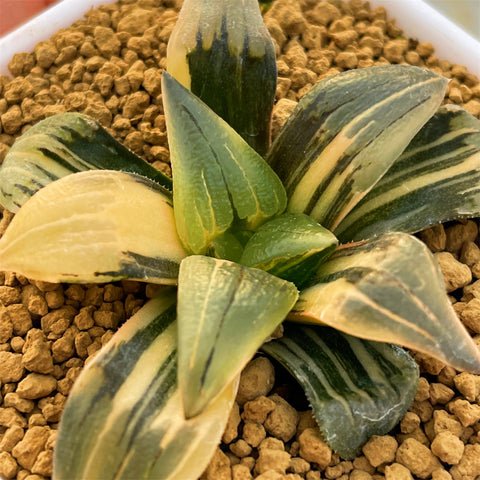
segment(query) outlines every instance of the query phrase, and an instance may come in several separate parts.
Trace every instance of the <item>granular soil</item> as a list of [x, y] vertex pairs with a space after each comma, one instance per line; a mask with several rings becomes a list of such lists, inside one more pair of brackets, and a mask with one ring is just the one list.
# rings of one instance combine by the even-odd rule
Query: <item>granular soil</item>
[[[414, 402], [400, 424], [387, 435], [373, 437], [354, 461], [341, 460], [324, 442], [301, 391], [282, 369], [260, 354], [243, 370], [238, 395], [221, 443], [201, 480], [371, 480], [403, 480], [420, 479], [445, 480], [477, 480], [480, 476], [480, 376], [459, 372], [425, 355], [415, 354], [422, 375]], [[81, 20], [36, 45], [33, 52], [16, 54], [8, 64], [13, 78], [0, 75], [0, 161], [17, 137], [42, 118], [66, 111], [83, 112], [95, 118], [121, 142], [165, 173], [170, 173], [169, 158], [159, 80], [165, 64], [166, 46], [182, 2], [175, 0], [121, 0], [116, 4], [92, 10]], [[70, 389], [81, 370], [122, 323], [158, 292], [158, 286], [126, 281], [104, 285], [62, 285], [31, 281], [20, 275], [4, 273], [0, 275], [0, 478], [24, 480], [48, 480], [52, 473], [52, 455], [58, 423]], [[480, 118], [480, 83], [466, 68], [436, 57], [433, 45], [405, 38], [383, 7], [372, 10], [365, 1], [276, 0], [265, 15], [265, 22], [276, 44], [279, 77], [272, 129], [275, 135], [298, 101], [320, 79], [347, 69], [392, 63], [405, 63], [425, 67], [451, 78], [444, 102], [458, 104]], [[480, 347], [480, 240], [477, 219], [436, 226], [418, 235], [436, 255], [455, 311]], [[3, 210], [0, 225], [1, 235], [13, 215]]]

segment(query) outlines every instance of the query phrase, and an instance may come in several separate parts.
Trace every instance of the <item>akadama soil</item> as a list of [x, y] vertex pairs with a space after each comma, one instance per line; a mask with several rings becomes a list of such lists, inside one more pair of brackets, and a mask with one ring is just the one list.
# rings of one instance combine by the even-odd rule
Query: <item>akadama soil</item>
[[[459, 372], [423, 355], [415, 355], [423, 373], [415, 400], [399, 426], [388, 435], [374, 437], [363, 447], [363, 454], [351, 462], [340, 459], [323, 441], [300, 389], [286, 373], [263, 356], [256, 357], [243, 371], [238, 396], [220, 446], [202, 478], [206, 480], [308, 480], [331, 479], [345, 480], [480, 479], [480, 376]], [[165, 64], [166, 46], [182, 2], [174, 0], [120, 0], [117, 4], [90, 11], [85, 18], [37, 45], [33, 52], [16, 54], [8, 64], [13, 78], [0, 76], [0, 161], [17, 137], [40, 119], [64, 111], [80, 111], [95, 118], [128, 147], [164, 172], [169, 173], [169, 156], [161, 98], [160, 77]], [[134, 282], [99, 285], [59, 285], [31, 281], [17, 274], [0, 273], [0, 476], [8, 480], [47, 480], [52, 475], [52, 456], [59, 419], [69, 391], [82, 368], [111, 337], [118, 327], [156, 293], [158, 287]], [[480, 85], [478, 79], [461, 66], [436, 58], [433, 45], [405, 38], [383, 7], [372, 10], [365, 1], [276, 0], [264, 18], [276, 43], [279, 75], [273, 129], [275, 134], [303, 94], [321, 78], [348, 69], [391, 63], [405, 63], [426, 67], [451, 79], [444, 102], [459, 104], [474, 115], [480, 117]], [[477, 220], [438, 226], [419, 234], [438, 259], [454, 309], [480, 346], [480, 252]], [[4, 210], [0, 224], [1, 234], [13, 215]]]

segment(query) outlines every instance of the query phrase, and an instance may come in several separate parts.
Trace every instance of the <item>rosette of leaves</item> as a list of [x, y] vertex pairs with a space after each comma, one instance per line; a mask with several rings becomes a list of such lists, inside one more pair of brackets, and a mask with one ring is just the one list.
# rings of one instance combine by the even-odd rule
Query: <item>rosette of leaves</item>
[[[0, 184], [5, 208], [21, 207], [0, 241], [0, 268], [51, 282], [99, 282], [133, 279], [167, 285], [161, 292], [124, 325], [86, 367], [72, 389], [61, 420], [54, 461], [54, 479], [198, 479], [217, 446], [235, 397], [239, 372], [259, 349], [282, 363], [303, 387], [326, 441], [345, 459], [355, 455], [372, 434], [385, 434], [399, 421], [415, 396], [419, 371], [404, 347], [424, 352], [458, 369], [480, 373], [480, 353], [451, 308], [435, 257], [411, 233], [442, 221], [479, 214], [480, 122], [462, 109], [440, 106], [447, 81], [437, 74], [416, 67], [386, 66], [346, 72], [320, 81], [300, 102], [263, 159], [232, 127], [170, 74], [163, 73], [162, 88], [173, 174], [173, 189], [135, 159], [137, 170], [125, 168], [128, 158], [109, 136], [97, 137], [94, 122], [78, 114], [63, 114], [36, 125], [12, 147], [0, 171]], [[264, 343], [285, 318], [283, 337]], [[225, 25], [222, 1], [214, 12]], [[99, 152], [118, 152], [105, 163]], [[234, 37], [245, 45], [248, 31]]]

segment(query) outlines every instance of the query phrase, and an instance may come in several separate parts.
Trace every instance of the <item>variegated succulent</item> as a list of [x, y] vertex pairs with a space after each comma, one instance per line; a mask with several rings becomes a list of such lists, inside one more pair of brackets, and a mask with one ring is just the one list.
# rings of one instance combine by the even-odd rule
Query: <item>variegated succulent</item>
[[[168, 73], [163, 73], [162, 88], [173, 175], [173, 182], [113, 140], [96, 122], [80, 114], [68, 113], [49, 118], [32, 127], [11, 148], [0, 170], [0, 193], [3, 206], [17, 213], [0, 242], [0, 268], [50, 282], [102, 282], [132, 279], [166, 285], [159, 295], [128, 320], [83, 371], [72, 390], [61, 420], [54, 461], [54, 479], [198, 479], [219, 441], [233, 403], [240, 371], [259, 349], [284, 365], [303, 387], [326, 440], [342, 457], [351, 458], [372, 434], [385, 434], [399, 421], [414, 397], [418, 380], [418, 367], [402, 346], [424, 352], [459, 369], [480, 373], [480, 353], [449, 304], [440, 270], [432, 254], [411, 234], [442, 221], [480, 214], [480, 121], [458, 107], [440, 107], [448, 80], [430, 71], [402, 65], [376, 67], [350, 71], [321, 80], [301, 101], [270, 147], [270, 121], [276, 78], [274, 51], [256, 0], [186, 0], [168, 49]], [[285, 319], [283, 337], [272, 340], [270, 335]]]

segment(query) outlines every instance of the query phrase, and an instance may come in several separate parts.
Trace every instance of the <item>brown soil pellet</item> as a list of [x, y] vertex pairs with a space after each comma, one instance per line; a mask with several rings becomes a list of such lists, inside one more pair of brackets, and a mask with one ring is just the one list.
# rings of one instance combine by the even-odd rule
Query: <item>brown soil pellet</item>
[[[244, 371], [238, 397], [219, 448], [201, 479], [206, 480], [336, 480], [393, 480], [417, 478], [475, 480], [480, 474], [480, 376], [458, 372], [422, 354], [414, 355], [423, 373], [415, 400], [400, 424], [388, 435], [373, 437], [353, 461], [344, 461], [325, 444], [309, 409], [302, 404], [293, 381], [284, 386], [284, 374], [260, 355]], [[159, 80], [165, 64], [166, 45], [180, 9], [181, 0], [121, 0], [115, 4], [90, 11], [85, 18], [36, 45], [32, 53], [16, 53], [9, 64], [12, 78], [0, 76], [0, 162], [17, 137], [42, 118], [64, 111], [77, 111], [93, 116], [119, 140], [165, 173], [170, 173], [169, 158]], [[0, 274], [0, 478], [24, 480], [47, 480], [52, 475], [52, 456], [58, 422], [70, 389], [84, 366], [111, 337], [117, 328], [157, 292], [157, 287], [129, 281], [105, 285], [57, 285], [35, 282], [9, 272]], [[392, 63], [404, 63], [429, 68], [451, 79], [444, 102], [458, 104], [480, 118], [480, 83], [464, 67], [436, 58], [433, 44], [406, 39], [384, 8], [371, 9], [366, 1], [275, 0], [264, 20], [275, 42], [279, 77], [272, 129], [275, 136], [298, 101], [321, 78], [349, 69]], [[436, 226], [418, 235], [438, 257], [454, 309], [480, 346], [480, 256], [477, 220]], [[13, 215], [4, 210], [0, 224], [2, 234]]]

